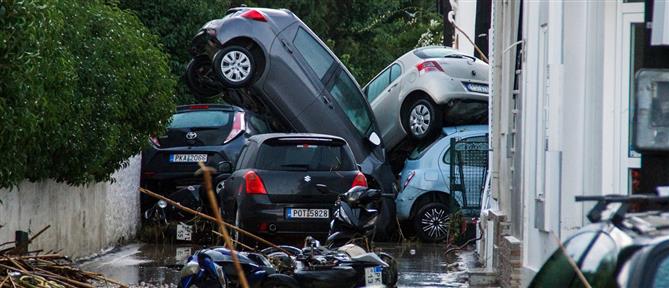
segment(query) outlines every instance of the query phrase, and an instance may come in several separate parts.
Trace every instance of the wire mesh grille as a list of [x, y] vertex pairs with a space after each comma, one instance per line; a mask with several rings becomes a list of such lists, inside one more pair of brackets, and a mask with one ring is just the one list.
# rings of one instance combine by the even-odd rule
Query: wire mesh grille
[[481, 205], [481, 198], [487, 174], [488, 162], [488, 140], [486, 136], [463, 138], [462, 140], [451, 139], [451, 144], [449, 150], [445, 156], [446, 160], [450, 165], [450, 186], [453, 193], [463, 209], [480, 209]]

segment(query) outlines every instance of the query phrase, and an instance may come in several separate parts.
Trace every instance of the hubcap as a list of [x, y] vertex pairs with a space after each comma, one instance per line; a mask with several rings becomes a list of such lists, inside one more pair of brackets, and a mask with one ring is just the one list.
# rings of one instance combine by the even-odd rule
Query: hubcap
[[421, 224], [423, 232], [428, 236], [433, 239], [442, 239], [447, 236], [448, 230], [449, 216], [445, 210], [436, 208], [433, 208], [424, 213], [421, 219]]
[[251, 67], [249, 58], [243, 53], [239, 51], [234, 50], [225, 54], [222, 59], [221, 64], [221, 70], [223, 74], [226, 79], [232, 82], [240, 82], [246, 80], [249, 76], [251, 71]]
[[426, 133], [431, 123], [431, 117], [429, 109], [424, 104], [419, 104], [414, 107], [411, 111], [409, 121], [411, 131], [415, 136], [420, 136]]

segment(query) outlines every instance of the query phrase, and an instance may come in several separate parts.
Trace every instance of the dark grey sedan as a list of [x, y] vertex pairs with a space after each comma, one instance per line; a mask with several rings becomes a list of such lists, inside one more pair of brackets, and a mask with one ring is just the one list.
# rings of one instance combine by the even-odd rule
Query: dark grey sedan
[[255, 111], [268, 113], [286, 127], [287, 131], [337, 135], [347, 140], [363, 170], [390, 191], [393, 177], [384, 159], [384, 150], [372, 112], [362, 93], [358, 84], [342, 63], [312, 31], [292, 12], [285, 9], [243, 8], [230, 9], [224, 18], [211, 21], [202, 28], [193, 40], [191, 51], [194, 57], [186, 74], [192, 92], [203, 97], [209, 97], [224, 91], [226, 101]]

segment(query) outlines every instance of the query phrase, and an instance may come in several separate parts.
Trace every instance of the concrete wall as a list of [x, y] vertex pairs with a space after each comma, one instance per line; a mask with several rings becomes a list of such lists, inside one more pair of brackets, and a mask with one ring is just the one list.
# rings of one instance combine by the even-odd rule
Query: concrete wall
[[30, 250], [41, 249], [45, 251], [62, 249], [63, 254], [76, 258], [91, 255], [116, 244], [133, 238], [139, 227], [139, 192], [138, 194], [141, 159], [137, 156], [130, 159], [128, 167], [118, 170], [113, 176], [115, 183], [98, 183], [85, 186], [75, 187], [49, 180], [35, 183], [26, 181], [12, 190], [4, 189], [0, 190], [0, 223], [0, 243], [14, 240], [14, 231], [18, 230], [31, 231], [31, 236], [50, 223], [51, 228], [37, 238], [30, 246]]

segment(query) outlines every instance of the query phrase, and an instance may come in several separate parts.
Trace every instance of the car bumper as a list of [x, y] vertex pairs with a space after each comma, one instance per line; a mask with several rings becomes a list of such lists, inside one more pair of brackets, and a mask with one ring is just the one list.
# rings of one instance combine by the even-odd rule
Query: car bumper
[[286, 216], [286, 208], [293, 208], [324, 209], [329, 209], [329, 217], [332, 213], [333, 203], [274, 203], [270, 202], [267, 196], [262, 195], [247, 197], [240, 203], [238, 208], [240, 212], [239, 219], [242, 228], [252, 233], [271, 235], [294, 235], [317, 234], [326, 234], [329, 232], [330, 218], [320, 218], [316, 219], [306, 218], [288, 219]]

